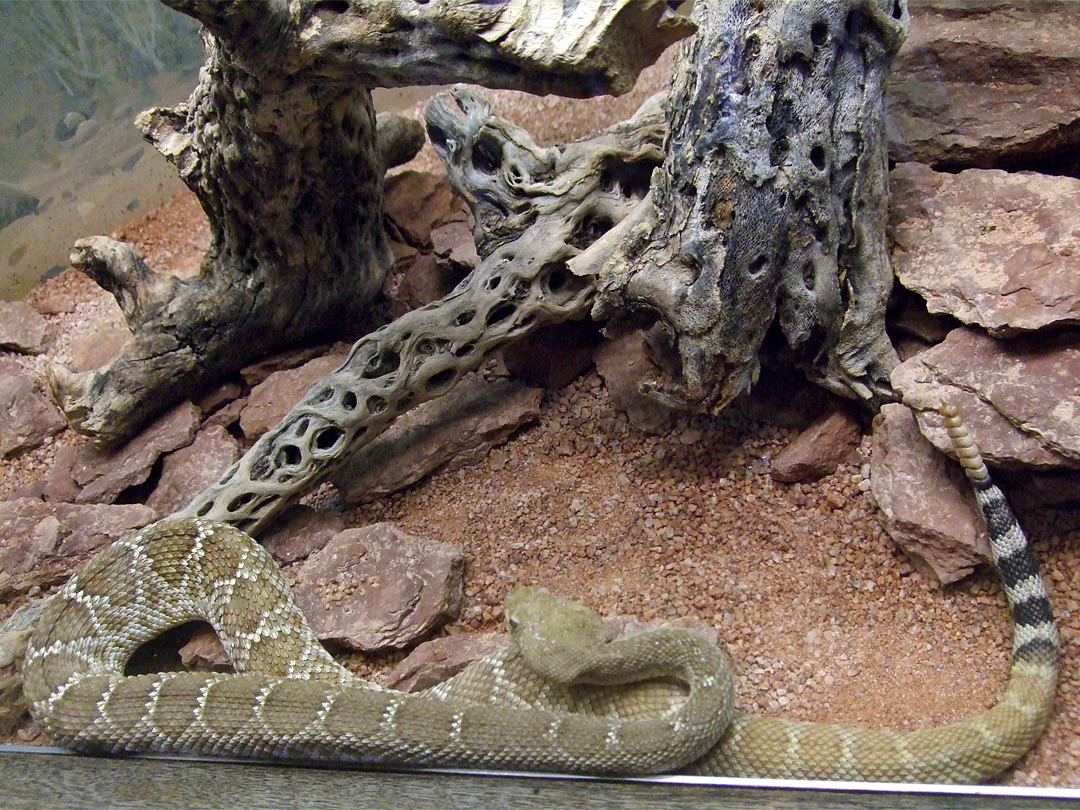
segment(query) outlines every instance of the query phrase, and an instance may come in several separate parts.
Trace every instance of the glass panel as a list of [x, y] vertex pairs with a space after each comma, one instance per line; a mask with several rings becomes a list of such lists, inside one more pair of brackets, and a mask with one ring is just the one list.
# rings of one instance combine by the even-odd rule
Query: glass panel
[[195, 84], [202, 59], [198, 23], [154, 0], [0, 0], [0, 300], [20, 299], [40, 280], [65, 268], [73, 241], [88, 235], [109, 233], [129, 218], [160, 204], [184, 186], [174, 170], [132, 125], [136, 114], [154, 105], [172, 105], [187, 98]]

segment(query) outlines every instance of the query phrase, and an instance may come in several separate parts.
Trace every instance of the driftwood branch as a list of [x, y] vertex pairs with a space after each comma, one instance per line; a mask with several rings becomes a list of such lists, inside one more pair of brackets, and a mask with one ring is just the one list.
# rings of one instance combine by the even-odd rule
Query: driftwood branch
[[379, 292], [391, 259], [382, 225], [382, 182], [385, 163], [403, 160], [417, 139], [415, 129], [377, 134], [369, 86], [467, 80], [496, 86], [579, 95], [624, 91], [665, 46], [694, 29], [661, 0], [512, 0], [478, 3], [467, 0], [337, 0], [333, 2], [257, 0], [167, 0], [167, 4], [204, 22], [207, 59], [198, 86], [186, 104], [142, 113], [136, 123], [198, 197], [210, 221], [212, 242], [197, 278], [179, 282], [149, 271], [131, 249], [101, 238], [81, 242], [74, 261], [116, 296], [136, 333], [110, 365], [80, 375], [58, 364], [50, 370], [50, 388], [68, 419], [81, 432], [107, 445], [127, 438], [161, 410], [261, 356], [285, 346], [331, 338], [354, 338], [371, 328], [371, 300]]
[[[584, 316], [592, 305], [593, 280], [573, 276], [566, 264], [634, 207], [646, 191], [649, 172], [662, 158], [663, 116], [658, 108], [580, 142], [557, 148], [538, 148], [524, 131], [492, 115], [489, 106], [477, 95], [458, 89], [451, 102], [442, 96], [430, 102], [427, 114], [429, 135], [447, 164], [452, 183], [464, 192], [474, 212], [482, 261], [464, 281], [444, 299], [409, 313], [356, 342], [343, 365], [321, 381], [220, 480], [180, 513], [227, 521], [250, 532], [258, 532], [285, 506], [328, 477], [353, 452], [370, 442], [396, 417], [415, 405], [449, 391], [465, 372], [476, 368], [493, 350], [543, 324]], [[504, 227], [498, 212], [529, 210], [529, 217], [509, 217]], [[625, 166], [640, 167], [632, 177], [622, 175]], [[500, 223], [497, 236], [487, 232], [488, 226]]]
[[200, 20], [217, 37], [228, 42], [253, 72], [270, 59], [272, 68], [317, 82], [333, 79], [361, 85], [388, 87], [462, 82], [575, 97], [623, 93], [632, 88], [641, 69], [654, 62], [669, 45], [693, 32], [693, 24], [663, 0], [493, 0], [481, 3], [470, 0], [339, 0], [335, 2], [300, 0], [289, 4], [250, 0], [163, 0], [166, 4]]
[[887, 378], [897, 359], [885, 332], [884, 312], [892, 281], [885, 241], [887, 174], [882, 95], [889, 62], [907, 33], [906, 0], [717, 0], [694, 7], [700, 33], [683, 46], [671, 97], [666, 160], [655, 176], [650, 201], [620, 228], [620, 242], [606, 266], [594, 318], [609, 319], [644, 309], [660, 319], [654, 333], [677, 360], [675, 374], [648, 386], [657, 397], [674, 407], [722, 407], [755, 382], [764, 350], [787, 354], [817, 382], [841, 394], [878, 402], [894, 397]]

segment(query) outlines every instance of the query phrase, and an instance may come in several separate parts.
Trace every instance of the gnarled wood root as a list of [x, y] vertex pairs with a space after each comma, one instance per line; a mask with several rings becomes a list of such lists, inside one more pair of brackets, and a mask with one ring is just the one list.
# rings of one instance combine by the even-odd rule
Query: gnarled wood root
[[657, 332], [679, 361], [675, 373], [650, 385], [652, 393], [671, 407], [720, 409], [755, 382], [764, 352], [788, 354], [814, 381], [842, 395], [880, 403], [894, 398], [888, 375], [898, 360], [885, 332], [884, 313], [892, 282], [885, 236], [887, 205], [887, 164], [882, 95], [889, 62], [907, 33], [906, 0], [841, 0], [837, 2], [716, 0], [694, 6], [700, 33], [682, 46], [671, 96], [666, 160], [653, 182], [651, 202], [623, 227], [622, 242], [604, 269], [594, 318], [602, 320], [645, 309], [661, 318]]

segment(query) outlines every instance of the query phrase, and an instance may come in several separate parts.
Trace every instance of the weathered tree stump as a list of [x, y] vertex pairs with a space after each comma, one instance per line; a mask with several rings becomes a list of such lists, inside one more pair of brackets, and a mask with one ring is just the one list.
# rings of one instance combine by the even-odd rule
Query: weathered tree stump
[[[652, 334], [675, 360], [673, 373], [646, 386], [659, 400], [679, 408], [708, 407], [719, 410], [756, 381], [764, 346], [801, 366], [813, 380], [835, 392], [876, 403], [894, 398], [888, 375], [898, 361], [885, 331], [885, 307], [893, 281], [885, 239], [887, 203], [887, 164], [882, 91], [890, 61], [907, 33], [907, 0], [716, 0], [695, 5], [699, 33], [682, 46], [669, 109], [665, 164], [654, 176], [649, 202], [607, 237], [615, 244], [605, 267], [594, 317], [603, 320], [645, 310], [660, 318]], [[574, 271], [598, 272], [595, 264]]]
[[79, 243], [72, 261], [116, 296], [135, 335], [109, 366], [79, 375], [57, 364], [50, 371], [50, 385], [66, 416], [79, 431], [105, 444], [124, 440], [162, 409], [264, 354], [290, 344], [364, 333], [370, 304], [391, 262], [382, 226], [383, 152], [378, 147], [369, 87], [470, 81], [488, 85], [580, 96], [628, 90], [641, 69], [693, 26], [661, 0], [540, 0], [475, 3], [464, 0], [341, 0], [280, 3], [267, 0], [162, 0], [204, 23], [207, 61], [191, 99], [175, 108], [147, 110], [136, 121], [150, 142], [173, 162], [211, 219], [212, 243], [197, 277], [184, 281], [150, 271], [130, 247], [99, 236]]

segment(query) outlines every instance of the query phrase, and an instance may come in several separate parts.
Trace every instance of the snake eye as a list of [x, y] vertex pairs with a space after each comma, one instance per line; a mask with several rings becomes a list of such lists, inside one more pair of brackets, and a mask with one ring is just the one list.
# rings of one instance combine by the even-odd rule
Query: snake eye
[[507, 616], [507, 626], [511, 631], [516, 630], [519, 624], [518, 620], [511, 616]]

